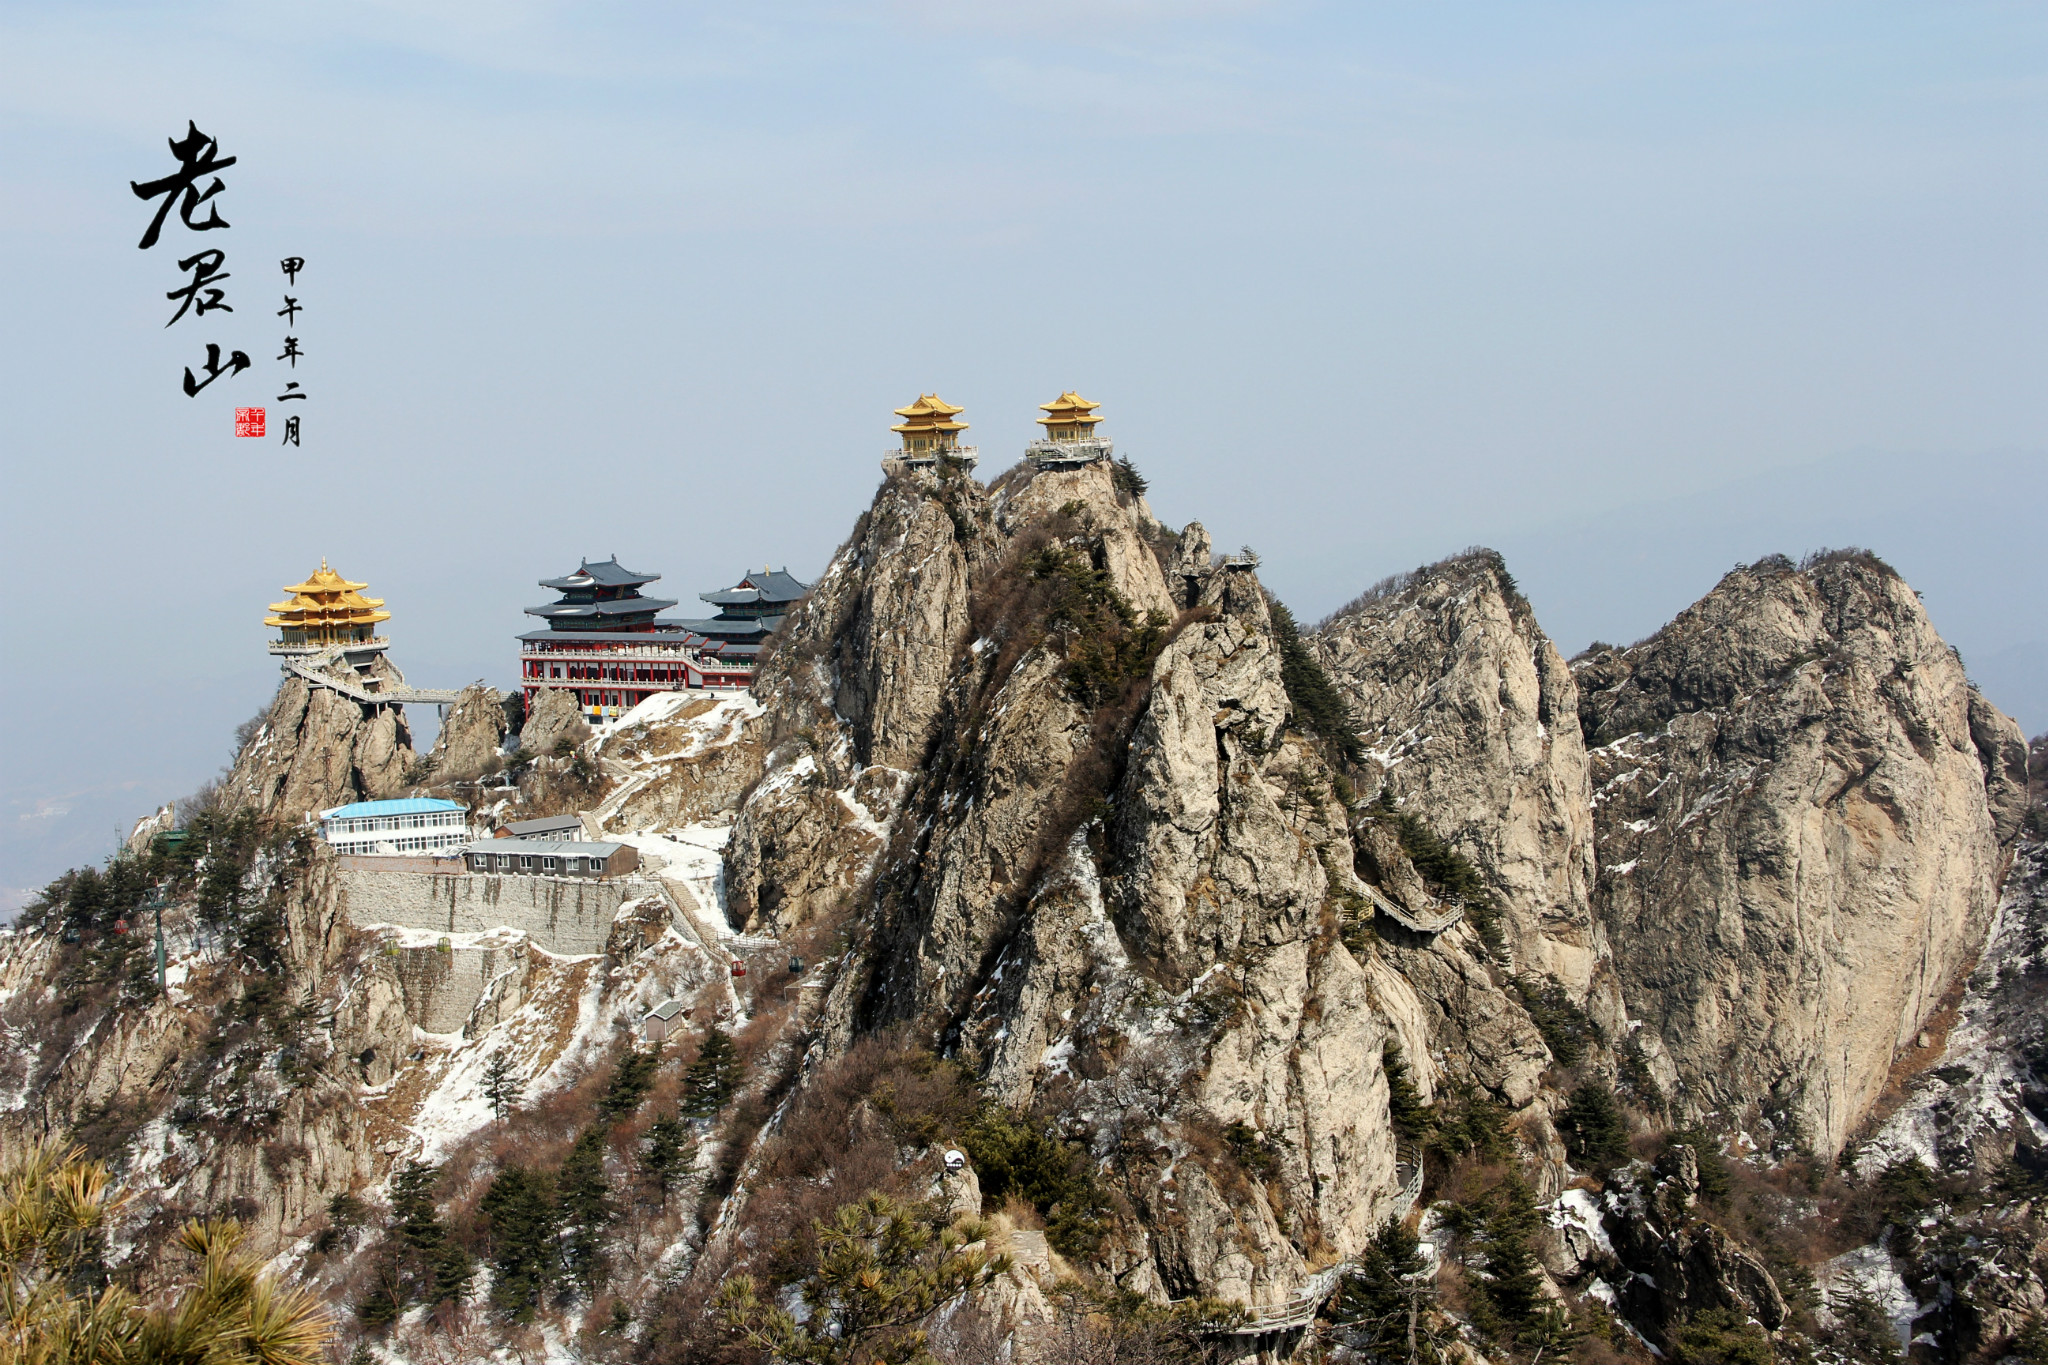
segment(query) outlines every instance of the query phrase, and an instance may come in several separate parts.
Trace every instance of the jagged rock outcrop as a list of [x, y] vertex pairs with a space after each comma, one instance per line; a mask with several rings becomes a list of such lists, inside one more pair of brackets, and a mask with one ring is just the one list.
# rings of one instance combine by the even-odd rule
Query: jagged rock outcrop
[[[401, 706], [359, 702], [337, 691], [292, 674], [283, 681], [260, 728], [240, 752], [221, 789], [221, 800], [230, 807], [251, 809], [273, 819], [288, 820], [313, 811], [353, 802], [402, 796], [416, 758]], [[372, 665], [371, 678], [396, 684], [403, 679], [381, 654]], [[344, 663], [329, 665], [339, 679], [360, 685], [361, 678]]]
[[885, 840], [911, 772], [925, 761], [939, 722], [943, 696], [958, 655], [969, 643], [969, 571], [987, 567], [997, 550], [990, 497], [978, 482], [953, 469], [914, 470], [898, 465], [806, 598], [785, 621], [753, 688], [766, 710], [764, 779], [741, 810], [728, 850], [728, 893], [735, 916], [757, 931], [782, 933], [852, 904]]
[[504, 695], [480, 682], [465, 688], [447, 710], [429, 755], [432, 776], [439, 781], [473, 778], [485, 772], [499, 754], [509, 727]]
[[754, 690], [771, 709], [776, 739], [822, 725], [843, 733], [852, 746], [845, 763], [912, 769], [925, 757], [937, 718], [937, 705], [958, 650], [967, 643], [969, 571], [993, 550], [987, 532], [992, 516], [988, 494], [976, 480], [949, 469], [935, 472], [905, 470], [892, 476], [803, 602], [785, 622]]
[[606, 733], [596, 751], [603, 767], [617, 782], [592, 815], [604, 832], [675, 829], [730, 812], [763, 774], [762, 709], [748, 697], [673, 692], [634, 712], [633, 723], [622, 722]]
[[1668, 1348], [1672, 1330], [1703, 1309], [1729, 1309], [1773, 1332], [1786, 1322], [1788, 1311], [1782, 1292], [1765, 1265], [1699, 1210], [1699, 1166], [1691, 1146], [1674, 1145], [1659, 1170], [1636, 1165], [1612, 1177], [1605, 1195], [1605, 1230], [1622, 1274], [1614, 1274], [1618, 1308], [1636, 1329]]
[[[2001, 1347], [2048, 1309], [2048, 1230], [2038, 1216], [2040, 1194], [2048, 1179], [2048, 1023], [2041, 1008], [2044, 979], [2048, 979], [2048, 844], [2029, 841], [2019, 847], [1992, 931], [1940, 1050], [1911, 1081], [1903, 1104], [1856, 1153], [1858, 1171], [1874, 1174], [1915, 1162], [1946, 1184], [1950, 1206], [1933, 1210], [1912, 1232], [1894, 1229], [1891, 1236], [1840, 1259], [1871, 1277], [1896, 1275], [1911, 1292], [1901, 1326], [1908, 1335], [1932, 1334], [1950, 1359], [1997, 1358]], [[2038, 803], [2037, 818], [2048, 814], [2048, 803]]]
[[1320, 626], [1308, 641], [1344, 691], [1386, 790], [1474, 864], [1500, 899], [1516, 969], [1553, 975], [1579, 998], [1588, 995], [1604, 950], [1590, 912], [1593, 848], [1589, 771], [1577, 720], [1578, 695], [1569, 667], [1539, 626], [1496, 553], [1478, 549], [1393, 580]]
[[[1346, 814], [1315, 746], [1286, 733], [1291, 710], [1266, 604], [1252, 561], [1217, 565], [1199, 525], [1173, 541], [1100, 465], [997, 481], [992, 522], [966, 522], [986, 544], [961, 550], [973, 640], [901, 718], [930, 751], [907, 785], [854, 927], [855, 947], [825, 1009], [826, 1038], [839, 1049], [869, 1031], [902, 1021], [964, 1060], [1006, 1104], [1050, 1103], [1105, 1162], [1139, 1220], [1106, 1256], [1121, 1284], [1152, 1294], [1214, 1293], [1251, 1302], [1276, 1302], [1298, 1285], [1317, 1246], [1348, 1255], [1371, 1237], [1399, 1191], [1381, 1054], [1398, 1037], [1426, 1090], [1447, 1074], [1526, 1105], [1549, 1055], [1525, 1016], [1475, 960], [1469, 931], [1409, 950], [1361, 947], [1362, 959], [1338, 941], [1340, 891], [1358, 897]], [[817, 663], [808, 683], [785, 663], [778, 686], [815, 688], [808, 737], [788, 750], [744, 810], [733, 844], [734, 881], [822, 894], [797, 876], [829, 859], [801, 837], [803, 811], [828, 812], [862, 742], [827, 722], [821, 694], [835, 676], [799, 626], [779, 655]], [[811, 601], [863, 601], [880, 618], [891, 595], [920, 592], [885, 561], [850, 546]], [[1249, 1181], [1214, 1135], [1235, 1123], [1271, 1147], [1270, 1176]], [[1141, 681], [1102, 679], [1142, 639], [1157, 641]], [[1437, 960], [1423, 996], [1395, 963], [1398, 950]], [[878, 503], [911, 490], [893, 481]]]
[[1982, 944], [2006, 858], [1999, 831], [2017, 827], [2024, 789], [2012, 780], [2018, 730], [1980, 700], [1908, 585], [1875, 558], [1859, 553], [1825, 556], [1802, 569], [1779, 557], [1734, 572], [1657, 636], [1627, 650], [1604, 650], [1579, 663], [1580, 715], [1592, 752], [1600, 875], [1594, 899], [1630, 1006], [1684, 1113], [1836, 1152], [1878, 1097], [1895, 1053], [1921, 1029]]
[[[1027, 1249], [980, 1326], [1038, 1332], [1064, 1296], [1041, 1291], [1068, 1267], [1155, 1301], [1207, 1294], [1273, 1309], [1364, 1248], [1426, 1188], [1461, 1205], [1425, 1219], [1454, 1251], [1432, 1332], [1487, 1295], [1496, 1235], [1529, 1212], [1509, 1170], [1550, 1209], [1549, 1272], [1660, 1341], [1704, 1307], [1788, 1321], [1752, 1219], [1839, 1199], [1844, 1185], [1744, 1170], [1741, 1205], [1701, 1199], [1695, 1136], [1613, 1172], [1585, 1140], [1616, 1076], [1632, 1109], [1658, 1106], [1636, 1063], [1654, 1068], [1679, 1121], [1766, 1139], [1804, 1131], [1825, 1151], [1859, 1121], [1904, 1039], [1900, 1084], [1940, 1046], [1914, 1034], [1976, 946], [2007, 837], [2025, 828], [2012, 727], [1973, 693], [1897, 579], [1856, 557], [1748, 570], [1646, 645], [1565, 666], [1490, 552], [1467, 553], [1363, 598], [1308, 641], [1361, 721], [1370, 761], [1340, 774], [1324, 690], [1271, 610], [1252, 554], [1219, 559], [1199, 522], [1175, 536], [1154, 520], [1127, 468], [1010, 471], [986, 489], [957, 468], [892, 468], [869, 511], [775, 639], [750, 696], [673, 694], [594, 741], [568, 693], [544, 693], [521, 734], [535, 773], [490, 795], [493, 820], [574, 804], [588, 828], [635, 843], [646, 875], [626, 881], [498, 880], [430, 867], [359, 868], [242, 823], [194, 822], [207, 864], [174, 869], [173, 977], [160, 994], [110, 895], [0, 947], [0, 1121], [106, 1133], [165, 1213], [232, 1211], [334, 1301], [364, 1292], [371, 1238], [309, 1253], [332, 1195], [369, 1192], [400, 1160], [449, 1158], [440, 1197], [460, 1238], [472, 1238], [486, 1183], [509, 1169], [564, 1172], [578, 1132], [614, 1135], [601, 1171], [618, 1197], [595, 1293], [539, 1298], [534, 1342], [594, 1342], [609, 1297], [655, 1342], [688, 1336], [715, 1285], [755, 1272], [786, 1302], [811, 1220], [871, 1191], [934, 1191], [965, 1215], [1002, 1181], [1037, 1207], [994, 1218], [987, 1245]], [[2039, 915], [2003, 920], [1993, 953], [2003, 1013], [1971, 1014], [2020, 1050], [1937, 1100], [1915, 1095], [1868, 1156], [1921, 1152], [1994, 1183], [2047, 1170], [2048, 1048], [2038, 1030]], [[235, 773], [244, 801], [282, 812], [371, 795], [402, 756], [402, 719], [303, 684], [285, 690]], [[712, 1023], [735, 1038], [745, 1076], [683, 1169], [639, 1170]], [[503, 708], [480, 686], [455, 705], [435, 752], [444, 777], [501, 751]], [[1503, 914], [1505, 949], [1436, 908], [1475, 873]], [[2030, 1279], [2002, 1299], [1973, 1290], [1988, 1332], [2010, 1334], [2047, 1295]], [[1996, 1272], [1969, 1248], [1909, 1273], [1953, 1287]], [[425, 1332], [418, 1285], [386, 1340], [395, 1359]], [[942, 1178], [939, 1153], [956, 1142], [986, 1167]], [[1059, 1202], [1021, 1190], [1026, 1158]], [[35, 1032], [61, 989], [69, 1024]], [[525, 1332], [478, 1312], [479, 1334]], [[620, 1079], [647, 1066], [644, 1104]]]
[[137, 820], [123, 846], [125, 852], [131, 855], [140, 856], [147, 853], [156, 836], [176, 829], [176, 812], [174, 803], [166, 803], [151, 814]]
[[520, 747], [529, 753], [541, 757], [552, 757], [565, 742], [572, 748], [579, 747], [591, 737], [592, 731], [582, 714], [574, 692], [561, 689], [542, 689], [537, 695], [525, 718], [519, 737]]

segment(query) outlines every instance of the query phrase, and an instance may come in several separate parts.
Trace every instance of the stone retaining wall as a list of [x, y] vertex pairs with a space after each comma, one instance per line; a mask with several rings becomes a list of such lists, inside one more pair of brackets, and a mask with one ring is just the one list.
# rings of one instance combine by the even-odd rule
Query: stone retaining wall
[[423, 947], [393, 948], [396, 971], [410, 1021], [428, 1032], [446, 1034], [465, 1032], [478, 1002], [496, 979], [511, 972], [522, 986], [528, 962], [526, 942], [510, 937], [508, 942], [455, 948]]
[[659, 892], [656, 886], [640, 877], [600, 880], [374, 870], [344, 866], [337, 872], [342, 910], [358, 925], [385, 923], [450, 934], [482, 932], [501, 927], [523, 930], [543, 949], [562, 956], [603, 953], [615, 914], [629, 900]]

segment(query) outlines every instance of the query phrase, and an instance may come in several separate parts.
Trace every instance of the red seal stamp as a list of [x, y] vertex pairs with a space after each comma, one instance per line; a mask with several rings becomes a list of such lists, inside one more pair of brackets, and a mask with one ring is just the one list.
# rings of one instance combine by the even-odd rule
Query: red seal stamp
[[266, 435], [266, 409], [261, 407], [235, 409], [235, 436], [240, 437], [262, 437]]

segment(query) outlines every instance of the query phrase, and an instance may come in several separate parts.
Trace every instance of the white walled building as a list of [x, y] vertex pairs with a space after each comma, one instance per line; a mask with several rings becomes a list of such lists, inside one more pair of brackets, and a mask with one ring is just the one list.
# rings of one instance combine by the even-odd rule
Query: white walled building
[[467, 808], [452, 801], [428, 798], [409, 798], [358, 803], [319, 812], [323, 839], [341, 854], [412, 854], [455, 850], [471, 841]]

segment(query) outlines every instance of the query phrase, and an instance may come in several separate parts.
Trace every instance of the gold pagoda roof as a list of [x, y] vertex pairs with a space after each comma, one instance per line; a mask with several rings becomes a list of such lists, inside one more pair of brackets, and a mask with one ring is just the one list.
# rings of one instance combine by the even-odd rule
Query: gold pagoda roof
[[303, 582], [284, 588], [291, 596], [284, 601], [267, 605], [271, 614], [263, 624], [276, 627], [371, 625], [390, 619], [390, 612], [382, 610], [385, 599], [364, 597], [360, 591], [367, 583], [347, 580], [330, 569], [323, 558], [320, 569]]
[[346, 580], [329, 568], [323, 557], [321, 568], [304, 582], [284, 587], [285, 592], [295, 594], [311, 594], [341, 592], [354, 592], [366, 587], [368, 583]]
[[947, 420], [964, 411], [963, 407], [949, 404], [934, 394], [921, 394], [912, 404], [893, 410], [895, 414], [904, 417], [907, 421], [891, 426], [891, 430], [896, 432], [919, 431], [957, 431], [967, 429], [969, 424]]
[[1035, 420], [1040, 424], [1088, 424], [1103, 421], [1101, 417], [1094, 415], [1093, 409], [1100, 406], [1098, 402], [1081, 397], [1077, 392], [1070, 390], [1062, 393], [1053, 402], [1039, 405], [1049, 415]]

